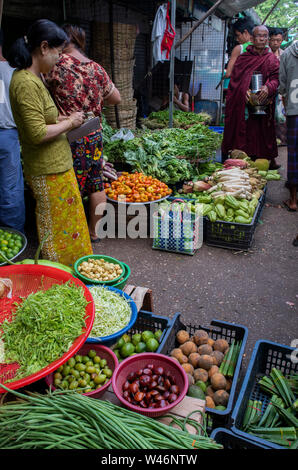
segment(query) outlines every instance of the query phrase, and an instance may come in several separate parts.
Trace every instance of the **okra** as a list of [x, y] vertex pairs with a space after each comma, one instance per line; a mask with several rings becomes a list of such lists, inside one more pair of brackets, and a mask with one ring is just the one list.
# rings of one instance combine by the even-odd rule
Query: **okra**
[[284, 401], [286, 406], [291, 406], [295, 400], [294, 394], [289, 386], [287, 381], [279, 369], [273, 368], [271, 371], [270, 376], [272, 379], [277, 389], [279, 394]]
[[293, 413], [279, 405], [278, 403], [274, 402], [273, 401], [273, 405], [279, 415], [288, 425], [293, 426], [296, 428], [298, 428], [298, 420], [294, 415]]
[[290, 447], [292, 443], [288, 441], [295, 441], [297, 438], [296, 431], [294, 427], [287, 427], [265, 428], [251, 427], [248, 431], [258, 437], [269, 441], [283, 446]]
[[248, 415], [248, 412], [246, 417], [244, 430], [248, 430], [249, 429], [253, 426], [257, 425], [260, 419], [262, 410], [262, 402], [258, 400], [249, 400], [248, 405], [251, 409], [251, 411]]
[[228, 370], [231, 359], [233, 353], [235, 342], [235, 340], [233, 340], [230, 346], [228, 351], [225, 355], [220, 366], [219, 371], [220, 372], [224, 375], [227, 375]]

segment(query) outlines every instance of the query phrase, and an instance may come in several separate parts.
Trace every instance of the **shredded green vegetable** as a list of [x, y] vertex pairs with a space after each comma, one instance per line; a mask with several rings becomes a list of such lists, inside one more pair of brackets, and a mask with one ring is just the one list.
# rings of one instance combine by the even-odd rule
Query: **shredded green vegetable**
[[61, 285], [56, 284], [47, 290], [41, 290], [29, 295], [18, 304], [11, 323], [5, 319], [1, 326], [3, 331], [2, 339], [5, 346], [5, 362], [17, 362], [20, 366], [14, 378], [8, 381], [22, 378], [37, 372], [62, 356], [71, 346], [76, 338], [82, 334], [82, 330], [85, 325], [85, 314], [87, 302], [82, 289], [69, 281]]
[[123, 296], [102, 286], [92, 286], [90, 289], [95, 305], [95, 318], [91, 332], [89, 336], [92, 337], [103, 337], [111, 335], [121, 330], [129, 323], [131, 316], [131, 311], [130, 302]]

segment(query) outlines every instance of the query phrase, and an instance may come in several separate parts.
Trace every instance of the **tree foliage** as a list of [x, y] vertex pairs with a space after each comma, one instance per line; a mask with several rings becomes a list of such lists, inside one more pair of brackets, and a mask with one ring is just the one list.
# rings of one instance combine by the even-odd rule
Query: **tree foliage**
[[[271, 14], [265, 24], [271, 27], [275, 27], [288, 28], [291, 34], [298, 33], [297, 18], [298, 0], [281, 0]], [[277, 0], [267, 0], [254, 8], [261, 19], [263, 21], [266, 17], [275, 4]]]

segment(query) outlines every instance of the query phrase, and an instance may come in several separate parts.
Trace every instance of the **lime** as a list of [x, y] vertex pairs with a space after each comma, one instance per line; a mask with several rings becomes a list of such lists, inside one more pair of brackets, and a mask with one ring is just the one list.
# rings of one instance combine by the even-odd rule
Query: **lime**
[[147, 330], [143, 332], [142, 333], [141, 335], [142, 341], [147, 342], [150, 338], [154, 338], [154, 333], [151, 331]]
[[200, 380], [196, 382], [195, 385], [201, 388], [201, 389], [205, 394], [207, 387], [206, 383], [204, 383], [204, 382]]
[[124, 339], [125, 338], [121, 337], [116, 344], [115, 348], [118, 349], [120, 349], [125, 343]]
[[131, 336], [128, 334], [124, 334], [122, 337], [125, 343], [131, 342]]
[[132, 338], [132, 342], [136, 347], [137, 343], [139, 343], [141, 340], [141, 334], [137, 333], [133, 335]]
[[146, 343], [140, 341], [139, 344], [138, 342], [135, 348], [136, 353], [142, 353], [146, 351]]
[[155, 331], [154, 335], [157, 340], [159, 341], [163, 333], [162, 330], [158, 329], [160, 330]]
[[159, 342], [154, 338], [149, 338], [147, 342], [146, 343], [146, 350], [150, 352], [154, 352], [158, 349], [159, 345]]
[[135, 346], [131, 343], [127, 343], [123, 345], [120, 350], [120, 353], [123, 358], [125, 358], [129, 356], [135, 352]]

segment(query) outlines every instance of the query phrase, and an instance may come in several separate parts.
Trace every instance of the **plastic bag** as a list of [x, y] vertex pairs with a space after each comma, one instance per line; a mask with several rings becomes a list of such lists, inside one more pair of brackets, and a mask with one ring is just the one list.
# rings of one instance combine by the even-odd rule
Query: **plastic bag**
[[12, 291], [13, 285], [11, 280], [6, 278], [0, 278], [0, 297], [3, 297], [7, 287], [8, 289], [8, 293], [6, 293], [6, 297], [8, 298], [12, 298]]
[[275, 121], [278, 123], [282, 123], [286, 122], [285, 112], [281, 96], [279, 95], [278, 95], [276, 100], [275, 117]]
[[129, 129], [121, 128], [120, 130], [113, 135], [110, 139], [111, 141], [122, 140], [127, 141], [131, 140], [135, 138], [134, 134]]

